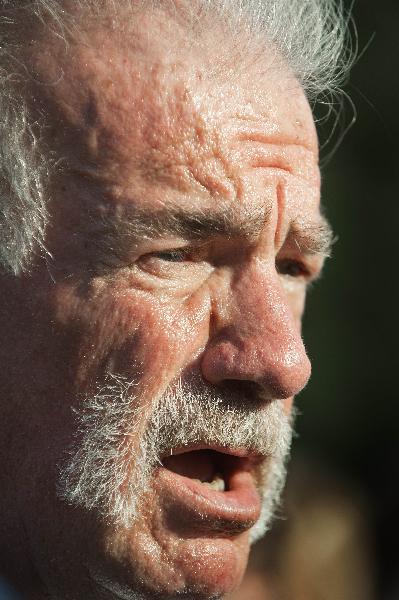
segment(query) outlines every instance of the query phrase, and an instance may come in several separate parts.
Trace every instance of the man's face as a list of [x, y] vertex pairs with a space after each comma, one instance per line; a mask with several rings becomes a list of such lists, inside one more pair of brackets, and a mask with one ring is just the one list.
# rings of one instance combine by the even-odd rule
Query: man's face
[[324, 226], [319, 213], [319, 182], [317, 142], [310, 110], [300, 88], [287, 73], [269, 68], [262, 77], [249, 72], [209, 78], [199, 56], [169, 57], [152, 46], [151, 54], [93, 36], [93, 46], [71, 46], [67, 61], [40, 41], [30, 64], [38, 80], [57, 84], [31, 86], [36, 108], [47, 117], [46, 139], [63, 162], [51, 184], [52, 204], [47, 246], [54, 259], [17, 283], [7, 284], [2, 319], [9, 343], [2, 351], [4, 394], [13, 401], [8, 421], [17, 431], [11, 444], [9, 464], [17, 487], [18, 509], [37, 574], [56, 597], [136, 597], [129, 590], [168, 599], [185, 590], [193, 599], [221, 595], [237, 586], [244, 572], [253, 527], [262, 529], [276, 485], [275, 469], [281, 466], [289, 444], [288, 420], [293, 397], [306, 384], [310, 371], [300, 332], [307, 283], [321, 271]]

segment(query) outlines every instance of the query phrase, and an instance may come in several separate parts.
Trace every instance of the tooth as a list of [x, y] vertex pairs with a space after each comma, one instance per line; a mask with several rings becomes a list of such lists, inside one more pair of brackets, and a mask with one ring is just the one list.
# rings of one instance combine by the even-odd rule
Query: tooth
[[203, 482], [203, 485], [205, 485], [213, 490], [222, 492], [225, 491], [225, 483], [223, 478], [218, 475], [215, 475], [213, 481], [211, 482]]
[[192, 480], [196, 482], [206, 486], [216, 491], [220, 491], [223, 492], [226, 488], [224, 478], [219, 474], [218, 473], [213, 476], [213, 480], [210, 482], [201, 480], [196, 478], [192, 478]]

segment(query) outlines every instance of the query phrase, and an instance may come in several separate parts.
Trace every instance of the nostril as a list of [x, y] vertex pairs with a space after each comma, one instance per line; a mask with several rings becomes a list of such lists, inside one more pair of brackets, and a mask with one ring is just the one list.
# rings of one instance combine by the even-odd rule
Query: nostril
[[219, 338], [212, 341], [206, 349], [202, 358], [201, 365], [203, 377], [210, 383], [216, 385], [230, 379], [241, 379], [236, 377], [237, 369], [237, 360], [239, 357], [239, 352], [235, 344]]
[[258, 403], [265, 400], [265, 392], [262, 386], [256, 382], [248, 380], [230, 379], [226, 379], [217, 386], [226, 397], [230, 397], [233, 403], [238, 401], [250, 402], [254, 402]]

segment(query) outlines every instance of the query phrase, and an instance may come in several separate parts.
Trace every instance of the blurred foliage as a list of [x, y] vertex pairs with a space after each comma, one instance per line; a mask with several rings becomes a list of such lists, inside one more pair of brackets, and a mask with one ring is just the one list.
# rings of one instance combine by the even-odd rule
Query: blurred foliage
[[[399, 167], [399, 7], [397, 0], [383, 0], [377, 3], [360, 0], [352, 8], [358, 32], [359, 50], [363, 54], [354, 67], [346, 89], [356, 108], [356, 124], [349, 130], [337, 151], [323, 169], [323, 203], [327, 215], [339, 239], [335, 246], [333, 259], [328, 261], [323, 278], [310, 293], [304, 327], [304, 338], [313, 363], [313, 378], [297, 402], [302, 413], [297, 423], [298, 439], [293, 452], [318, 458], [364, 492], [368, 498], [373, 522], [375, 560], [379, 579], [379, 598], [390, 598], [389, 591], [397, 582], [399, 568], [397, 543], [399, 492], [399, 406], [396, 376], [399, 372], [399, 354], [397, 344], [399, 329], [398, 307], [399, 291], [397, 267], [399, 260], [398, 228], [399, 224], [398, 177]], [[347, 121], [351, 119], [351, 109], [348, 103]]]

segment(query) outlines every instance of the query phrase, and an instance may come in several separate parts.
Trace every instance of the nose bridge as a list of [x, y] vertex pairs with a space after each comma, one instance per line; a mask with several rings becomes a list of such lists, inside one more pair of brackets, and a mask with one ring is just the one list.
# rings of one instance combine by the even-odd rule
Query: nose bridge
[[[233, 275], [229, 285], [228, 300], [224, 297], [226, 291], [218, 298], [216, 293], [214, 312], [214, 332], [203, 361], [204, 376], [215, 383], [225, 379], [236, 379], [253, 381], [259, 384], [273, 397], [286, 398], [293, 396], [303, 388], [310, 376], [310, 364], [302, 340], [298, 324], [295, 320], [286, 296], [274, 267], [253, 261], [237, 274]], [[225, 308], [221, 311], [219, 303]]]
[[265, 344], [267, 338], [269, 344], [273, 343], [274, 336], [285, 322], [289, 322], [290, 318], [285, 301], [283, 300], [278, 280], [276, 282], [274, 275], [267, 266], [262, 269], [250, 266], [244, 270], [232, 281], [231, 290], [231, 316], [240, 335], [246, 338], [253, 339], [262, 338]]

